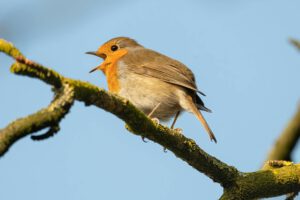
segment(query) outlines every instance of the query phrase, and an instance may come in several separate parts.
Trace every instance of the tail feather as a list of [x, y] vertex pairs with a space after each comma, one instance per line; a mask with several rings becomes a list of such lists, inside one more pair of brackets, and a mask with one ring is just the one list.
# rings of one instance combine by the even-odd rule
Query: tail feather
[[196, 94], [195, 101], [196, 105], [198, 109], [199, 111], [199, 109], [204, 111], [209, 112], [211, 113], [212, 111], [206, 107], [205, 106], [201, 98], [197, 95]]
[[217, 140], [214, 134], [210, 128], [208, 124], [202, 114], [197, 108], [195, 104], [193, 104], [192, 107], [192, 111], [196, 116], [197, 118], [201, 123], [205, 129], [209, 136], [211, 140], [215, 142], [216, 144], [217, 142]]
[[197, 108], [204, 111], [211, 113], [213, 112], [208, 108], [204, 106], [200, 105], [197, 105]]

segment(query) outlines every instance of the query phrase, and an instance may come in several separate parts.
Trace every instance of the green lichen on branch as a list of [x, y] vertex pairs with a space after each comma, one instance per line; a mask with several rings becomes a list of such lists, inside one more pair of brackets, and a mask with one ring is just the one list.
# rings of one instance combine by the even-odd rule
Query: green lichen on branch
[[237, 176], [238, 172], [235, 168], [222, 162], [203, 151], [192, 139], [187, 138], [182, 134], [161, 125], [156, 124], [127, 100], [117, 95], [108, 92], [102, 89], [96, 87], [88, 83], [75, 80], [68, 79], [68, 82], [74, 86], [76, 99], [83, 102], [87, 105], [93, 105], [103, 109], [113, 114], [123, 120], [127, 125], [130, 131], [137, 135], [139, 135], [149, 139], [159, 144], [173, 152], [178, 157], [182, 159], [199, 171], [205, 174], [215, 181], [223, 185], [231, 184], [235, 177]]
[[57, 127], [60, 121], [68, 112], [72, 105], [74, 101], [74, 91], [72, 85], [65, 84], [60, 90], [56, 92], [56, 95], [54, 99], [48, 107], [44, 108], [33, 114], [27, 116], [23, 118], [18, 119], [12, 122], [4, 128], [0, 130], [0, 156], [4, 155], [13, 143], [21, 138], [33, 133], [45, 129], [43, 128], [51, 127], [49, 128]]
[[22, 56], [23, 56], [19, 50], [15, 47], [14, 46], [12, 43], [8, 42], [5, 40], [0, 38], [0, 52], [6, 53], [8, 55], [14, 58], [16, 58]]
[[300, 191], [300, 164], [291, 164], [281, 167], [271, 168], [250, 173], [245, 173], [241, 176], [236, 179], [236, 184], [231, 187], [225, 189], [221, 199], [222, 200], [245, 199], [243, 200], [251, 199], [264, 198], [277, 196], [289, 193], [292, 191]]
[[14, 63], [9, 70], [13, 73], [20, 75], [28, 76], [32, 78], [36, 78], [43, 81], [48, 84], [53, 86], [57, 88], [61, 87], [62, 83], [62, 76], [53, 70], [46, 68], [43, 66], [39, 64], [33, 62], [27, 59], [22, 56], [23, 57], [18, 57], [15, 59], [19, 62]]
[[[4, 51], [9, 55], [15, 58], [17, 63], [12, 66], [11, 70], [13, 73], [27, 76], [41, 80], [53, 86], [58, 89], [63, 85], [68, 85], [72, 88], [74, 100], [75, 99], [88, 105], [92, 105], [103, 109], [115, 115], [121, 119], [127, 124], [128, 130], [137, 135], [145, 137], [159, 144], [173, 152], [179, 158], [187, 162], [188, 164], [209, 177], [214, 181], [219, 183], [224, 189], [224, 193], [220, 199], [249, 199], [276, 196], [298, 191], [300, 185], [299, 181], [300, 173], [299, 165], [282, 166], [274, 168], [266, 169], [250, 173], [243, 173], [212, 156], [208, 154], [197, 145], [193, 140], [186, 137], [182, 134], [166, 127], [155, 123], [139, 110], [132, 105], [129, 101], [117, 95], [108, 92], [89, 83], [64, 77], [56, 72], [41, 65], [33, 62], [20, 55], [10, 43], [6, 44], [4, 40], [0, 40], [0, 51]], [[49, 107], [25, 118], [17, 120], [0, 131], [0, 154], [2, 150], [2, 155], [13, 142], [30, 133], [37, 131], [35, 128], [36, 123], [41, 128], [57, 125], [57, 123], [51, 124], [46, 124], [50, 121], [47, 117], [56, 111], [54, 108], [50, 113], [51, 103]], [[23, 128], [22, 134], [16, 130], [16, 125]], [[2, 146], [6, 146], [6, 149], [1, 150]], [[45, 111], [49, 112], [45, 116]], [[40, 117], [38, 120], [36, 116]]]
[[217, 182], [224, 186], [232, 183], [238, 172], [235, 168], [230, 166], [211, 156], [202, 150], [194, 141], [175, 131], [161, 125], [156, 124], [127, 100], [117, 95], [111, 93], [85, 82], [68, 78], [58, 75], [55, 71], [33, 62], [25, 58], [16, 57], [17, 63], [13, 64], [11, 71], [17, 74], [23, 75], [39, 79], [57, 88], [56, 81], [68, 83], [74, 88], [74, 96], [76, 100], [84, 102], [87, 105], [93, 105], [103, 109], [115, 115], [124, 121], [130, 128], [133, 133], [147, 138], [163, 146], [173, 152], [180, 158], [186, 161], [190, 165], [199, 171], [205, 174]]

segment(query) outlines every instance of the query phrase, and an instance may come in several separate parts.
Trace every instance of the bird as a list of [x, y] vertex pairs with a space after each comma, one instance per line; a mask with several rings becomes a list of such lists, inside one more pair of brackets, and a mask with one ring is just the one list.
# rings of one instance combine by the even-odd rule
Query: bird
[[97, 51], [90, 51], [85, 53], [100, 57], [104, 60], [100, 65], [92, 69], [90, 73], [100, 69], [105, 75], [108, 86], [108, 90], [113, 93], [117, 94], [129, 100], [135, 106], [151, 118], [157, 119], [162, 121], [166, 121], [173, 117], [175, 117], [171, 126], [172, 130], [179, 115], [184, 111], [194, 114], [201, 123], [208, 134], [211, 141], [217, 143], [217, 139], [201, 112], [201, 111], [212, 112], [204, 104], [199, 95], [206, 95], [197, 88], [194, 74], [189, 68], [180, 62], [167, 56], [153, 50], [144, 47], [133, 39], [126, 37], [117, 37], [107, 41], [99, 47]]

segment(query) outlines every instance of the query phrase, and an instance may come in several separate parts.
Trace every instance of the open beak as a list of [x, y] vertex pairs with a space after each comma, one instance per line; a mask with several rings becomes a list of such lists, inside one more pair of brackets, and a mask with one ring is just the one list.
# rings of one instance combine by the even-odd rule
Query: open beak
[[[86, 54], [94, 55], [98, 57], [102, 57], [100, 58], [104, 59], [106, 58], [106, 55], [101, 53], [100, 54], [96, 52], [92, 51], [88, 51], [90, 52], [86, 52]], [[94, 68], [88, 73], [91, 73], [101, 68], [99, 67], [101, 66], [98, 66]]]

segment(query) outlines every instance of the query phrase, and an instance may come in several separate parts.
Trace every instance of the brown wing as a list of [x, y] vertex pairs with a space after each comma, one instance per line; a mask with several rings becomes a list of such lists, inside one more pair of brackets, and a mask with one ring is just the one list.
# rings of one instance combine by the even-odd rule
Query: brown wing
[[123, 58], [124, 62], [129, 66], [128, 70], [132, 71], [134, 73], [142, 75], [159, 79], [165, 82], [186, 88], [199, 93], [205, 96], [205, 94], [198, 90], [196, 85], [194, 76], [190, 69], [181, 63], [175, 60], [154, 51], [147, 49], [141, 48], [129, 53], [128, 55]]

